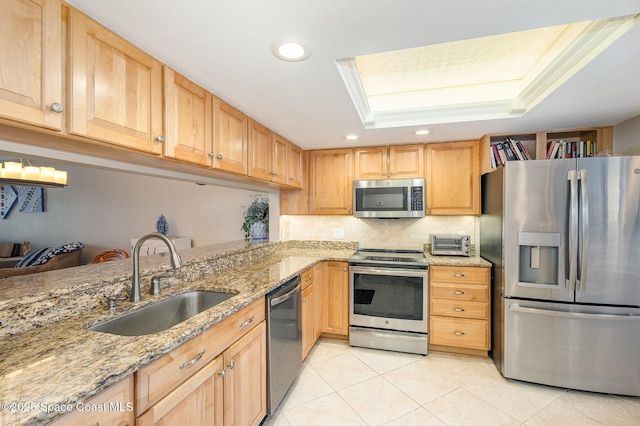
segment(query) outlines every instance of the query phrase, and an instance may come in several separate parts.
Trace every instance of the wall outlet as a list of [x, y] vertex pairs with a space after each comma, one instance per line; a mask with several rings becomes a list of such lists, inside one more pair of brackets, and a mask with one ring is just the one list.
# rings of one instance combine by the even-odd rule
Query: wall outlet
[[344, 229], [340, 228], [336, 228], [338, 229], [334, 229], [334, 238], [337, 239], [344, 239]]

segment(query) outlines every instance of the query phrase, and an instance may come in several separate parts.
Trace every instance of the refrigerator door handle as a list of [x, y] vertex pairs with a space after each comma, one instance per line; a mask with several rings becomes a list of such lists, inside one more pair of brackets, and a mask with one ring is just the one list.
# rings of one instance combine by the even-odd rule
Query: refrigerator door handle
[[581, 203], [581, 217], [582, 221], [581, 238], [580, 260], [579, 271], [579, 275], [577, 279], [577, 289], [580, 291], [586, 291], [586, 277], [588, 257], [587, 255], [588, 251], [589, 209], [587, 183], [587, 170], [584, 169], [579, 171]]
[[568, 231], [569, 235], [568, 241], [569, 247], [569, 276], [567, 281], [566, 279], [565, 287], [571, 291], [575, 290], [576, 279], [577, 275], [577, 256], [578, 250], [577, 246], [578, 238], [578, 174], [577, 170], [570, 170], [568, 173], [568, 178], [570, 186], [569, 227]]
[[551, 316], [572, 318], [577, 319], [609, 320], [618, 320], [616, 321], [625, 320], [634, 320], [640, 321], [640, 315], [626, 314], [622, 315], [612, 314], [602, 314], [588, 313], [570, 312], [524, 307], [514, 304], [509, 307], [511, 311], [516, 312]]

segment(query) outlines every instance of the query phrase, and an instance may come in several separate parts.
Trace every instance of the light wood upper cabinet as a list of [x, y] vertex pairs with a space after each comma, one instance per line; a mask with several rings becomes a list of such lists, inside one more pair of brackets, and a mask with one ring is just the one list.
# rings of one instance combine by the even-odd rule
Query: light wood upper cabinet
[[424, 177], [424, 145], [420, 144], [418, 145], [399, 145], [357, 148], [354, 152], [355, 163], [354, 170], [354, 180], [420, 178]]
[[353, 170], [353, 149], [334, 149], [330, 150], [310, 151], [310, 214], [352, 214], [352, 192]]
[[271, 131], [256, 121], [249, 119], [249, 143], [248, 147], [249, 153], [249, 176], [268, 181], [272, 179], [271, 156]]
[[214, 96], [213, 103], [213, 148], [211, 155], [213, 160], [212, 167], [216, 169], [242, 175], [247, 175], [248, 167], [247, 151], [248, 143], [248, 117], [243, 113], [225, 102]]
[[354, 180], [380, 179], [385, 179], [389, 178], [388, 171], [388, 147], [384, 146], [380, 146], [378, 147], [373, 147], [359, 148], [355, 149], [354, 154], [355, 163], [354, 168]]
[[76, 134], [134, 149], [156, 154], [161, 154], [162, 144], [155, 142], [155, 138], [162, 133], [162, 64], [150, 55], [134, 46], [111, 31], [70, 7], [69, 81], [70, 97], [70, 132]]
[[2, 117], [61, 131], [66, 113], [53, 111], [52, 105], [58, 103], [62, 109], [68, 109], [63, 97], [62, 12], [62, 3], [58, 0], [3, 0], [0, 5], [0, 91], [0, 117]]
[[417, 145], [393, 145], [389, 147], [389, 174], [392, 179], [419, 178], [423, 178], [425, 174], [424, 161], [424, 145], [421, 144]]
[[212, 95], [205, 90], [170, 68], [164, 67], [164, 74], [165, 116], [164, 151], [165, 156], [207, 166], [210, 162], [209, 154], [212, 148]]
[[303, 188], [304, 172], [304, 155], [302, 149], [290, 143], [288, 146], [287, 154], [288, 158], [287, 160], [288, 166], [288, 185], [294, 188]]
[[479, 141], [464, 141], [462, 142], [434, 143], [425, 145], [426, 167], [426, 213], [432, 215], [480, 215], [480, 185], [479, 162]]
[[272, 181], [283, 185], [288, 184], [288, 151], [290, 143], [285, 139], [274, 133], [272, 133], [271, 155], [272, 169]]
[[263, 180], [281, 184], [287, 184], [288, 180], [288, 152], [289, 142], [284, 139], [256, 121], [249, 119], [249, 141], [248, 145], [249, 159], [248, 175]]

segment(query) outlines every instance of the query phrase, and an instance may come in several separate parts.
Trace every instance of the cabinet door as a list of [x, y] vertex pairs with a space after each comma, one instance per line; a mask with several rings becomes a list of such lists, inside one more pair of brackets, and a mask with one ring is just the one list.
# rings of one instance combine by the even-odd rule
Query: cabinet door
[[322, 274], [323, 276], [323, 332], [327, 333], [347, 336], [349, 327], [348, 298], [348, 262], [324, 262]]
[[310, 202], [312, 214], [342, 214], [347, 215], [352, 214], [352, 192], [353, 170], [353, 149], [336, 149], [332, 150], [310, 151], [310, 179], [311, 183]]
[[391, 179], [422, 178], [424, 177], [424, 145], [420, 144], [421, 145], [405, 145], [389, 146], [389, 174]]
[[323, 263], [319, 263], [314, 266], [314, 287], [315, 285], [314, 294], [314, 327], [315, 341], [321, 335], [323, 328], [323, 290], [324, 286], [323, 279]]
[[134, 421], [133, 400], [133, 376], [131, 375], [122, 381], [108, 388], [90, 399], [84, 403], [85, 408], [93, 405], [104, 407], [104, 411], [74, 411], [51, 423], [51, 426], [81, 426], [101, 423], [111, 425], [132, 425]]
[[426, 156], [426, 198], [427, 214], [436, 215], [480, 215], [480, 187], [479, 164], [479, 141], [465, 141], [458, 142], [427, 144], [425, 148]]
[[163, 146], [153, 140], [162, 133], [162, 65], [150, 55], [139, 49], [76, 10], [70, 7], [70, 44], [69, 48], [71, 105], [68, 109], [71, 113], [70, 132], [122, 146], [160, 155]]
[[253, 120], [249, 120], [249, 131], [248, 150], [249, 154], [248, 175], [255, 178], [267, 181], [271, 181], [272, 177], [271, 156], [271, 131], [259, 123]]
[[303, 153], [302, 149], [290, 143], [287, 150], [288, 160], [287, 159], [288, 167], [288, 180], [287, 184], [291, 187], [296, 188], [303, 188], [303, 177], [304, 169], [303, 171], [304, 164]]
[[380, 179], [385, 179], [389, 178], [387, 171], [388, 167], [388, 157], [387, 153], [388, 149], [385, 145], [380, 147], [374, 147], [360, 148], [355, 150], [354, 155], [355, 166], [354, 167], [354, 180]]
[[314, 320], [315, 316], [314, 311], [315, 297], [314, 284], [311, 284], [302, 290], [301, 297], [301, 303], [302, 301], [301, 310], [302, 334], [302, 358], [304, 359], [315, 343], [315, 337]]
[[219, 356], [196, 373], [157, 403], [150, 407], [144, 414], [137, 418], [136, 426], [163, 425], [191, 425], [196, 426], [215, 425], [219, 426], [223, 424], [224, 383], [221, 374], [224, 366], [223, 357]]
[[272, 134], [271, 154], [272, 170], [273, 176], [272, 181], [283, 185], [288, 183], [288, 150], [289, 142], [277, 134]]
[[62, 92], [62, 73], [63, 67], [62, 44], [62, 20], [61, 16], [62, 6], [60, 0], [3, 0], [0, 6], [0, 54], [2, 58], [0, 68], [0, 116], [57, 130], [62, 130], [64, 113], [56, 112], [51, 109], [52, 104], [57, 103], [66, 108]]
[[259, 425], [266, 415], [266, 326], [264, 321], [257, 326], [224, 352], [224, 367], [226, 371], [224, 390], [224, 425], [239, 425], [248, 426]]
[[165, 66], [164, 71], [165, 119], [165, 156], [198, 164], [209, 165], [209, 156], [212, 144], [211, 124], [212, 116], [212, 95], [207, 91], [173, 70]]
[[248, 170], [247, 162], [248, 130], [248, 116], [219, 99], [214, 97], [213, 109], [214, 131], [212, 156], [213, 160], [212, 164], [213, 168], [237, 174], [246, 175]]

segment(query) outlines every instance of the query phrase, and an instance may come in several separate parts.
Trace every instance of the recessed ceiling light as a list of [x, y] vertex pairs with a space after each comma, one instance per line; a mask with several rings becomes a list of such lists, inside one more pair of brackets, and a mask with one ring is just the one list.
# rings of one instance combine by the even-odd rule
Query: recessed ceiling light
[[350, 135], [346, 135], [344, 138], [348, 140], [355, 140], [359, 139], [359, 136], [355, 134], [348, 134]]
[[290, 39], [288, 40], [284, 40], [274, 43], [271, 48], [273, 54], [279, 59], [292, 62], [306, 60], [311, 54], [310, 46], [306, 42], [299, 40], [294, 40]]
[[429, 129], [419, 129], [414, 132], [415, 135], [426, 135], [431, 133], [433, 131]]

